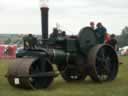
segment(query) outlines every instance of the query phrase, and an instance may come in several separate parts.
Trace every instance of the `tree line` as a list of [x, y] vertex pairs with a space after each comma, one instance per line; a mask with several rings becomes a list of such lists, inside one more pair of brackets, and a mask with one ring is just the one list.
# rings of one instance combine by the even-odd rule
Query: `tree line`
[[122, 31], [120, 35], [118, 37], [117, 35], [118, 47], [128, 46], [128, 26], [125, 26]]

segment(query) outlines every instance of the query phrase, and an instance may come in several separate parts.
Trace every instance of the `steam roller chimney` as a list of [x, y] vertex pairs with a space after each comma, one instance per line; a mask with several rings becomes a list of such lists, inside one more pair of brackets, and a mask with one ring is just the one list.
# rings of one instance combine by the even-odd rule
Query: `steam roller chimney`
[[44, 40], [48, 39], [48, 16], [49, 16], [48, 12], [49, 10], [48, 5], [48, 1], [46, 0], [40, 0], [40, 4], [41, 16], [41, 21], [42, 35], [42, 39]]

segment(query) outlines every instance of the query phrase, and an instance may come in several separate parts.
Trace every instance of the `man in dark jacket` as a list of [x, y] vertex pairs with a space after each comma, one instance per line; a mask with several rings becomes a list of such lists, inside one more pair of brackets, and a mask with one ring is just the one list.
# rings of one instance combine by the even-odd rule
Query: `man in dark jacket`
[[109, 42], [109, 43], [116, 51], [117, 47], [116, 49], [117, 41], [115, 37], [117, 37], [113, 34], [112, 33], [111, 38]]
[[97, 35], [99, 43], [101, 44], [104, 43], [105, 36], [107, 31], [105, 27], [100, 23], [99, 23], [95, 26], [97, 27], [95, 31]]

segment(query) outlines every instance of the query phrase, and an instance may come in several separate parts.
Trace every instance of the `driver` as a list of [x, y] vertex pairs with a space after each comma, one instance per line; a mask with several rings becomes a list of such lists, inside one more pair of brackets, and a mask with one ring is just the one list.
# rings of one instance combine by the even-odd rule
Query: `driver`
[[96, 27], [97, 27], [95, 31], [97, 35], [99, 43], [101, 44], [104, 43], [105, 39], [104, 41], [105, 37], [105, 36], [107, 32], [106, 28], [101, 24], [103, 23], [98, 22], [100, 23], [97, 23]]

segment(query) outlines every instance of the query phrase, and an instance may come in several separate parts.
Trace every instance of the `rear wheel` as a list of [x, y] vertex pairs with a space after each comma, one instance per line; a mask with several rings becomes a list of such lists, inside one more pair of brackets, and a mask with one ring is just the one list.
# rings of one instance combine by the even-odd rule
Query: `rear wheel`
[[89, 54], [88, 57], [88, 62], [90, 66], [90, 77], [93, 79], [91, 80], [98, 81], [110, 81], [115, 79], [117, 75], [118, 71], [118, 58], [116, 54], [116, 53], [113, 48], [108, 45], [99, 45], [91, 49]]

